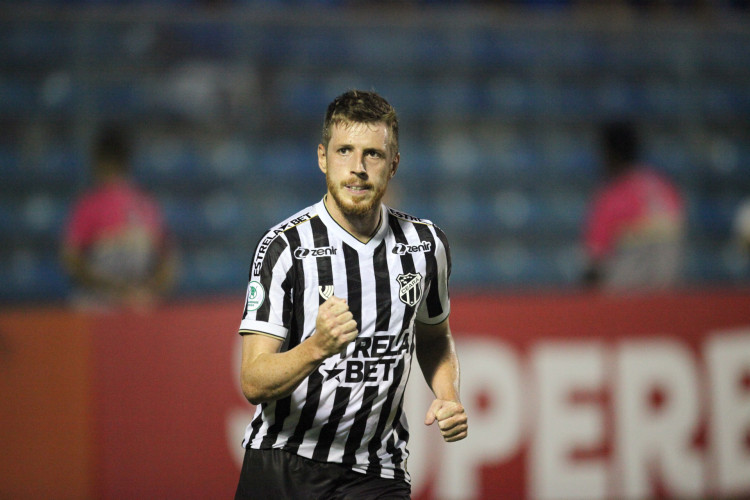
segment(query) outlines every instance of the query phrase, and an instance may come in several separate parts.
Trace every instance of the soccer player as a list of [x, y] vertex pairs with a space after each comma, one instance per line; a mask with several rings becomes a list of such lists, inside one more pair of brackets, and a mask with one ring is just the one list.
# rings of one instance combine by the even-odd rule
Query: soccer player
[[378, 93], [353, 90], [340, 95], [327, 108], [318, 158], [319, 167], [326, 177], [327, 191], [322, 200], [276, 225], [261, 238], [252, 260], [244, 313], [238, 332], [243, 336], [241, 374], [242, 393], [258, 407], [242, 441], [246, 450], [236, 494], [237, 499], [378, 498], [410, 498], [410, 478], [406, 467], [408, 428], [402, 403], [414, 353], [435, 398], [426, 414], [425, 425], [436, 422], [445, 441], [456, 441], [467, 437], [467, 417], [459, 397], [459, 366], [449, 324], [448, 282], [451, 266], [448, 242], [442, 231], [429, 221], [407, 215], [384, 205], [381, 200], [399, 165], [397, 113]]

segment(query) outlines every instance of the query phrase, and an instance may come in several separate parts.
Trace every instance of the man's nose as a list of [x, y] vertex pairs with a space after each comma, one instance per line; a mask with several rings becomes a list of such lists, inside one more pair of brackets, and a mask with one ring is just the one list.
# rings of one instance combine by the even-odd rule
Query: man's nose
[[361, 175], [366, 173], [365, 155], [362, 153], [360, 153], [356, 156], [354, 164], [352, 167], [354, 173]]

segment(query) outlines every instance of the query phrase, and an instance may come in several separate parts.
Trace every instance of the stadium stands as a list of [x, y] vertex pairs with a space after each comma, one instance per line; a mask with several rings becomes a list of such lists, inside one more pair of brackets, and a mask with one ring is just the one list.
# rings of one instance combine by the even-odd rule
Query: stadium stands
[[314, 156], [325, 106], [338, 93], [352, 87], [373, 88], [389, 98], [402, 114], [402, 162], [398, 178], [398, 207], [438, 223], [451, 237], [454, 260], [453, 284], [463, 289], [576, 288], [583, 265], [579, 242], [583, 211], [599, 177], [595, 132], [599, 121], [629, 116], [644, 130], [647, 159], [674, 177], [689, 195], [690, 215], [688, 285], [748, 282], [750, 270], [731, 245], [731, 220], [740, 200], [750, 192], [750, 19], [744, 11], [718, 9], [710, 18], [675, 11], [669, 15], [639, 12], [614, 18], [599, 9], [563, 9], [562, 2], [526, 7], [454, 2], [396, 2], [381, 4], [304, 1], [257, 2], [37, 0], [4, 4], [0, 16], [0, 190], [0, 276], [2, 301], [59, 300], [69, 286], [56, 259], [59, 230], [71, 200], [88, 182], [88, 145], [98, 123], [116, 118], [129, 124], [136, 138], [135, 174], [162, 202], [183, 254], [179, 294], [243, 293], [251, 249], [268, 225], [318, 199], [325, 187]]

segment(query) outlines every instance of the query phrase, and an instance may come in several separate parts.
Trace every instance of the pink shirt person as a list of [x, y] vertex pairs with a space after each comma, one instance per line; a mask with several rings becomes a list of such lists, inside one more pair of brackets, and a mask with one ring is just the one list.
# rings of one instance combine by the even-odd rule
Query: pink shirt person
[[173, 277], [173, 252], [164, 218], [156, 200], [127, 177], [126, 150], [122, 137], [109, 129], [99, 138], [94, 155], [96, 184], [82, 195], [73, 205], [63, 236], [63, 258], [67, 269], [78, 286], [75, 298], [79, 304], [99, 306], [128, 305], [144, 305], [150, 303], [170, 285]]
[[146, 282], [153, 273], [159, 254], [166, 250], [166, 232], [161, 210], [155, 201], [147, 194], [131, 183], [125, 180], [117, 180], [99, 187], [84, 195], [75, 205], [65, 235], [65, 246], [76, 249], [82, 253], [96, 273], [110, 280], [120, 280], [135, 283]]
[[585, 249], [591, 268], [595, 272], [598, 283], [604, 288], [614, 289], [639, 288], [667, 288], [680, 283], [682, 272], [686, 218], [686, 209], [683, 197], [673, 182], [646, 164], [632, 162], [633, 137], [616, 136], [609, 141], [625, 141], [614, 145], [610, 144], [611, 149], [624, 148], [625, 153], [616, 151], [608, 153], [609, 168], [613, 174], [608, 181], [595, 195], [588, 211], [583, 236]]

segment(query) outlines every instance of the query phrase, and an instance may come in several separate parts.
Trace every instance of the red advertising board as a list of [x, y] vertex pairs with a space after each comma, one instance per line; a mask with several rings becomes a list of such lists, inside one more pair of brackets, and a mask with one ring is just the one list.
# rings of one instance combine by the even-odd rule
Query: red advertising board
[[[462, 398], [470, 413], [470, 438], [456, 445], [428, 446], [429, 465], [417, 468], [425, 477], [415, 482], [415, 493], [421, 498], [719, 498], [750, 496], [750, 299], [746, 293], [716, 292], [695, 294], [611, 296], [604, 295], [502, 296], [462, 297], [453, 303], [452, 322], [463, 367]], [[421, 443], [433, 439], [412, 423], [412, 460], [418, 460]]]
[[[452, 298], [451, 322], [462, 366], [462, 398], [470, 417], [470, 437], [459, 443], [442, 443], [437, 430], [421, 424], [430, 399], [419, 370], [413, 370], [407, 403], [411, 433], [409, 466], [415, 499], [427, 499], [725, 498], [750, 496], [750, 292], [717, 291], [663, 295], [610, 296], [590, 294], [508, 295], [463, 295]], [[4, 463], [0, 463], [0, 497], [48, 498], [64, 484], [70, 498], [232, 498], [241, 460], [240, 438], [253, 408], [241, 397], [238, 382], [240, 299], [175, 303], [147, 314], [113, 313], [82, 317], [71, 312], [43, 310], [0, 312], [0, 388], [14, 404], [0, 412]]]
[[91, 354], [85, 318], [64, 310], [52, 309], [23, 309], [0, 313], [0, 393], [2, 400], [0, 407], [0, 499], [38, 499], [45, 498], [70, 499], [93, 498], [93, 443], [90, 429], [92, 424], [90, 408]]
[[232, 498], [239, 470], [233, 459], [230, 446], [240, 447], [239, 439], [230, 445], [227, 436], [227, 419], [233, 408], [249, 406], [237, 388], [238, 371], [233, 367], [232, 357], [240, 340], [236, 332], [242, 308], [241, 298], [239, 303], [230, 302], [175, 305], [152, 314], [107, 314], [92, 318], [95, 359], [95, 403], [98, 443], [97, 485], [102, 499], [158, 498], [193, 499]]

